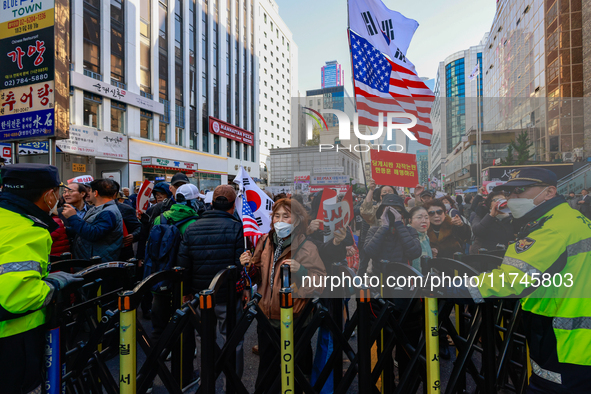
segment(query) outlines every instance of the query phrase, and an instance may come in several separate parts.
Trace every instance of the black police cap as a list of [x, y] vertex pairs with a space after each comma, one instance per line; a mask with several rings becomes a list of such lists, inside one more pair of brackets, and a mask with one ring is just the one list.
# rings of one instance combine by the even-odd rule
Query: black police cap
[[4, 166], [1, 170], [1, 174], [3, 190], [9, 192], [12, 190], [22, 190], [47, 189], [62, 186], [57, 167], [50, 165], [31, 163], [21, 163]]
[[555, 186], [557, 185], [557, 177], [555, 173], [546, 169], [535, 167], [525, 167], [511, 173], [509, 181], [502, 185], [495, 187], [492, 191], [509, 191], [516, 187], [534, 186], [537, 184]]

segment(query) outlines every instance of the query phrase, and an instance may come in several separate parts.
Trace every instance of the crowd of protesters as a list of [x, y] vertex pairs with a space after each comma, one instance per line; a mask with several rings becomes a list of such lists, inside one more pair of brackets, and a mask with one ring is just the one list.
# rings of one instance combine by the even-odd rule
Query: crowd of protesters
[[[96, 179], [88, 184], [72, 183], [65, 185], [57, 203], [49, 212], [53, 221], [51, 255], [56, 257], [68, 252], [76, 259], [100, 258], [102, 262], [136, 260], [146, 275], [176, 266], [184, 267], [189, 284], [186, 288], [185, 302], [208, 287], [217, 273], [232, 264], [240, 268], [237, 305], [228, 305], [223, 288], [217, 295], [215, 310], [220, 336], [225, 341], [227, 307], [235, 308], [239, 315], [252, 294], [251, 288], [256, 284], [261, 297], [259, 306], [278, 335], [280, 324], [279, 292], [281, 288], [281, 265], [288, 264], [295, 284], [303, 276], [321, 278], [331, 273], [335, 264], [348, 265], [358, 276], [367, 273], [376, 276], [387, 273], [389, 263], [404, 263], [419, 271], [421, 256], [451, 258], [457, 253], [477, 254], [484, 250], [505, 249], [517, 236], [505, 194], [498, 192], [453, 197], [416, 186], [413, 194], [399, 195], [396, 187], [387, 185], [378, 186], [371, 180], [366, 195], [355, 195], [353, 218], [350, 224], [335, 231], [327, 242], [318, 213], [322, 208], [322, 191], [309, 196], [268, 195], [273, 199], [271, 231], [259, 239], [255, 248], [245, 242], [243, 224], [235, 210], [236, 190], [230, 185], [216, 186], [210, 203], [205, 204], [205, 197], [184, 173], [176, 173], [170, 181], [154, 184], [149, 208], [143, 214], [136, 210], [139, 189], [131, 190], [110, 179]], [[142, 306], [143, 316], [153, 322], [152, 340], [157, 341], [172, 315], [172, 288], [163, 281], [152, 288], [152, 297], [146, 297]], [[315, 353], [311, 343], [301, 344], [301, 370], [314, 382], [329, 356], [330, 336], [320, 330]], [[310, 298], [327, 296], [324, 288], [300, 288], [294, 303], [294, 315], [307, 325], [309, 316], [300, 316]], [[271, 359], [276, 350], [269, 336], [258, 327], [258, 344], [253, 351], [263, 359]], [[579, 197], [573, 192], [567, 198], [570, 206], [589, 218], [591, 211], [591, 198], [584, 189]], [[410, 340], [418, 340], [422, 318], [420, 310], [412, 310], [405, 331]], [[184, 356], [192, 360], [196, 344], [194, 334], [186, 336]], [[242, 377], [244, 367], [242, 342], [237, 347], [237, 376]], [[402, 373], [409, 360], [402, 351], [396, 353], [396, 361]], [[261, 386], [267, 365], [261, 362], [255, 386]], [[190, 382], [197, 378], [197, 371], [186, 369], [183, 381]], [[442, 343], [441, 357], [450, 358], [446, 343]], [[380, 306], [376, 302], [371, 309], [375, 318]], [[405, 302], [396, 302], [396, 311], [402, 311]], [[274, 373], [279, 374], [279, 363]]]

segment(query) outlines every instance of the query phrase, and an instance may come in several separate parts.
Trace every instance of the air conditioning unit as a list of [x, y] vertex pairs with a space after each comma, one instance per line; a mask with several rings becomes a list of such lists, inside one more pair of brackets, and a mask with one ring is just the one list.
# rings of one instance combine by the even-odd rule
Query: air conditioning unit
[[575, 158], [575, 154], [572, 152], [565, 152], [561, 154], [563, 155], [562, 156], [563, 162], [574, 162]]

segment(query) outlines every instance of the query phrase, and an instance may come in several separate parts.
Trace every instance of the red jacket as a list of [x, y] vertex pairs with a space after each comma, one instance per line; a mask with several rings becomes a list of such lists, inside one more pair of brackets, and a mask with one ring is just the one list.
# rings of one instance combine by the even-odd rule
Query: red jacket
[[53, 232], [52, 231], [51, 235], [53, 243], [52, 243], [50, 255], [54, 256], [58, 256], [62, 254], [70, 251], [70, 245], [69, 241], [64, 224], [60, 218], [56, 216], [52, 216], [53, 219], [60, 227]]

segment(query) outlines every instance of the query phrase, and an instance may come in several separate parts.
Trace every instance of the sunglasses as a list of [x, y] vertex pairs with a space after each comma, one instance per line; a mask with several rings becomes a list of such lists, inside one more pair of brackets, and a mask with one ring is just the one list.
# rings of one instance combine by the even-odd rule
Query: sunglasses
[[429, 216], [433, 216], [437, 215], [438, 216], [443, 214], [444, 212], [443, 210], [439, 209], [440, 210], [433, 211], [429, 211], [428, 214]]
[[519, 195], [523, 193], [529, 189], [533, 187], [546, 187], [549, 185], [541, 184], [534, 184], [536, 185], [517, 187], [514, 188], [510, 191], [506, 191], [508, 190], [502, 191], [506, 198], [507, 197], [512, 194]]

